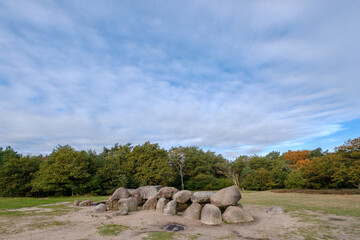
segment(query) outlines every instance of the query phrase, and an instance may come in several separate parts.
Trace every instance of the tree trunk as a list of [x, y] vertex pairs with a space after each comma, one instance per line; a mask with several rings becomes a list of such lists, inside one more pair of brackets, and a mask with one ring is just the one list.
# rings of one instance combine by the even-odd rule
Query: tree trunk
[[184, 189], [183, 176], [182, 172], [180, 175], [181, 175], [181, 187], [183, 191]]

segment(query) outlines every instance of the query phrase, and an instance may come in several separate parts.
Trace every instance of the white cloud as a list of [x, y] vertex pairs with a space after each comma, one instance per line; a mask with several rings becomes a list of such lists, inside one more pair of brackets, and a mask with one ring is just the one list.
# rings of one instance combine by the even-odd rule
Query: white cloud
[[360, 87], [358, 63], [360, 34], [356, 27], [360, 21], [355, 2], [338, 9], [333, 2], [327, 7], [320, 3], [284, 2], [273, 4], [256, 1], [250, 4], [246, 2], [230, 2], [221, 5], [217, 2], [188, 2], [180, 7], [161, 3], [161, 8], [109, 2], [93, 8], [89, 2], [81, 2], [71, 5], [54, 2], [1, 2], [0, 28], [0, 145], [10, 145], [22, 151], [37, 152], [49, 151], [58, 144], [70, 144], [76, 147], [101, 149], [117, 142], [138, 144], [148, 140], [168, 147], [172, 145], [197, 145], [210, 148], [231, 158], [242, 153], [260, 153], [272, 146], [294, 146], [318, 137], [330, 135], [342, 129], [341, 123], [360, 117], [360, 98], [357, 93]]

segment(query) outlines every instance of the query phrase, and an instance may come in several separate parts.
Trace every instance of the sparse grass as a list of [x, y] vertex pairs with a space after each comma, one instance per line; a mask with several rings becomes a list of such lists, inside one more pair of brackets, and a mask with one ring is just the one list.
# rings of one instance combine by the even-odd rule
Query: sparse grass
[[242, 194], [243, 197], [240, 201], [240, 203], [251, 204], [263, 205], [268, 206], [275, 206], [273, 205], [281, 206], [287, 211], [309, 210], [314, 212], [318, 211], [322, 211], [326, 213], [347, 216], [360, 217], [360, 195], [349, 195], [313, 194], [291, 193], [276, 193], [268, 191], [263, 191], [259, 192], [255, 191], [243, 191]]
[[5, 197], [0, 197], [0, 210], [11, 209], [15, 209], [27, 207], [33, 207], [41, 205], [58, 203], [61, 202], [71, 202], [71, 203], [76, 200], [85, 200], [90, 199], [94, 201], [106, 200], [108, 198], [105, 196], [77, 196], [73, 197], [52, 197], [44, 198], [22, 197], [11, 198]]
[[110, 224], [111, 225], [106, 225], [96, 228], [98, 229], [98, 233], [102, 236], [116, 236], [121, 233], [121, 232], [126, 230], [131, 229], [129, 226], [122, 225]]
[[173, 240], [174, 238], [174, 234], [176, 233], [170, 232], [153, 232], [149, 233], [147, 237], [142, 238], [142, 240]]

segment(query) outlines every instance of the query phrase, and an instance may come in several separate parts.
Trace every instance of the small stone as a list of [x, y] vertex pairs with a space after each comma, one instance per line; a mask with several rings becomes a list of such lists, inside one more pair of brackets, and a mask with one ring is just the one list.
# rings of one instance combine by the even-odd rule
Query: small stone
[[275, 206], [271, 207], [268, 209], [267, 210], [268, 213], [284, 213], [283, 209], [279, 206]]
[[113, 213], [112, 214], [113, 217], [127, 215], [128, 213], [127, 209], [125, 208], [124, 208], [120, 209], [120, 210]]
[[95, 206], [93, 210], [94, 213], [99, 213], [104, 212], [108, 209], [107, 208], [105, 204], [100, 204], [96, 206]]
[[74, 203], [75, 206], [80, 206], [78, 205], [82, 202], [79, 200], [75, 200]]

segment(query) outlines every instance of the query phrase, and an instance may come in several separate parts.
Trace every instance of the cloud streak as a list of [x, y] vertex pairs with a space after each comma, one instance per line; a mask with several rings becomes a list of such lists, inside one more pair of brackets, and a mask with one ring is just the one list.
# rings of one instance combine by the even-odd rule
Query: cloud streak
[[58, 144], [70, 144], [79, 148], [93, 148], [99, 150], [104, 146], [129, 142], [136, 144], [149, 140], [167, 147], [174, 145], [196, 145], [209, 148], [231, 158], [244, 153], [260, 153], [271, 147], [288, 146], [325, 136], [329, 136], [341, 130], [343, 122], [360, 118], [359, 76], [360, 34], [356, 27], [360, 24], [359, 5], [356, 1], [341, 5], [334, 1], [322, 1], [306, 2], [291, 2], [231, 1], [221, 4], [215, 1], [189, 1], [179, 5], [162, 1], [138, 4], [127, 2], [106, 1], [100, 5], [96, 2], [18, 1], [5, 1], [0, 3], [0, 140], [0, 145], [10, 145], [25, 152], [47, 152]]

